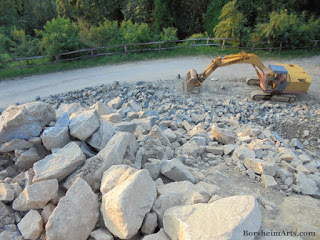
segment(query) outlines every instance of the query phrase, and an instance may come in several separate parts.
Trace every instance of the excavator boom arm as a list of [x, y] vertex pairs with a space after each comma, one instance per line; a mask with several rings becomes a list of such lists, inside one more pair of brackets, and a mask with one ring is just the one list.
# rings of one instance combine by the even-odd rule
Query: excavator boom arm
[[[255, 67], [259, 68], [262, 72], [265, 68], [265, 67], [261, 60], [257, 55], [250, 53], [241, 52], [237, 54], [235, 54], [227, 55], [223, 57], [218, 57], [212, 61], [212, 62], [200, 75], [199, 73], [198, 79], [201, 83], [214, 71], [219, 67], [229, 66], [230, 65], [240, 63], [247, 63], [251, 64]], [[260, 78], [260, 73], [256, 70], [257, 73]]]

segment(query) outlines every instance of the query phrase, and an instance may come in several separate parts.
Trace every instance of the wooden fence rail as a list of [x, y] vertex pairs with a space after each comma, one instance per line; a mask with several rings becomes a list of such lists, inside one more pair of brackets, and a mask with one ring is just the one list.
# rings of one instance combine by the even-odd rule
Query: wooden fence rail
[[[2, 71], [12, 69], [19, 69], [31, 67], [41, 65], [45, 65], [49, 64], [75, 60], [82, 59], [91, 58], [101, 56], [107, 56], [119, 54], [127, 54], [137, 52], [154, 51], [158, 51], [159, 53], [164, 50], [168, 50], [184, 48], [192, 48], [202, 46], [220, 46], [222, 50], [227, 48], [248, 49], [252, 51], [255, 50], [269, 50], [270, 52], [276, 50], [280, 52], [284, 49], [281, 42], [278, 47], [274, 47], [270, 46], [268, 42], [253, 41], [251, 47], [244, 47], [229, 45], [227, 43], [235, 40], [228, 38], [197, 38], [195, 39], [172, 40], [168, 41], [159, 41], [143, 43], [132, 43], [120, 45], [107, 46], [91, 48], [76, 50], [68, 52], [61, 53], [55, 57], [55, 61], [50, 61], [38, 64], [24, 65], [21, 64], [22, 61], [27, 61], [28, 64], [30, 60], [42, 59], [46, 56], [39, 56], [20, 58], [15, 59], [4, 62], [4, 63], [17, 62], [20, 67], [7, 68], [0, 70]], [[317, 48], [319, 40], [314, 40], [312, 46], [303, 46], [300, 48]], [[115, 51], [103, 52], [97, 52], [105, 49], [116, 49]], [[72, 55], [68, 58], [64, 58], [69, 55]], [[183, 44], [187, 42], [190, 42], [190, 44]], [[167, 46], [171, 44], [174, 44], [174, 46]], [[88, 52], [82, 56], [81, 54]], [[151, 44], [155, 47], [150, 47]]]

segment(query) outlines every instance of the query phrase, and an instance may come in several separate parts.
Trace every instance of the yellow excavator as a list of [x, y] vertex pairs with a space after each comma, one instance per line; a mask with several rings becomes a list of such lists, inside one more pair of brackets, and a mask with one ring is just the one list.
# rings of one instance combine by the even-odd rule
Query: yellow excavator
[[263, 64], [261, 60], [256, 54], [241, 52], [240, 53], [228, 55], [214, 59], [211, 63], [202, 73], [198, 74], [195, 69], [189, 70], [186, 76], [184, 88], [187, 92], [192, 92], [196, 89], [198, 90], [201, 85], [209, 76], [209, 75], [219, 67], [229, 66], [233, 64], [244, 63], [252, 64], [259, 78], [247, 78], [246, 81], [248, 85], [260, 85], [261, 89], [252, 92], [250, 97], [254, 100], [268, 100], [284, 102], [294, 102], [297, 98], [297, 94], [307, 92], [312, 81], [311, 77], [307, 74], [303, 68], [295, 64], [278, 64], [280, 63], [271, 64], [267, 67]]

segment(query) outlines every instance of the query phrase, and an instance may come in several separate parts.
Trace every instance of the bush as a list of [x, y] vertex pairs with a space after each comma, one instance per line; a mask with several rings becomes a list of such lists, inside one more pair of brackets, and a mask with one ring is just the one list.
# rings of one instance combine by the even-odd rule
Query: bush
[[91, 47], [97, 47], [114, 45], [119, 44], [121, 43], [123, 38], [120, 31], [118, 27], [118, 22], [116, 21], [112, 21], [106, 20], [102, 23], [99, 23], [99, 25], [90, 27], [88, 23], [85, 22], [80, 20], [79, 22], [78, 20], [77, 28], [79, 32], [80, 37], [83, 43]]
[[49, 21], [48, 21], [44, 27], [44, 30], [36, 30], [36, 34], [42, 38], [39, 45], [42, 53], [48, 57], [53, 57], [58, 58], [60, 53], [66, 52], [79, 49], [83, 46], [81, 40], [75, 27], [71, 22], [69, 18], [65, 19], [59, 16]]
[[120, 30], [123, 37], [122, 43], [140, 43], [149, 42], [155, 40], [155, 37], [152, 32], [148, 25], [145, 23], [140, 23], [142, 24], [135, 23], [133, 24], [131, 20], [127, 20], [129, 21], [124, 21], [121, 23]]
[[11, 46], [10, 51], [14, 57], [30, 57], [40, 55], [39, 46], [39, 41], [37, 38], [33, 38], [29, 35], [26, 34], [24, 30], [20, 29], [19, 31], [15, 26], [12, 32], [12, 42]]
[[[169, 28], [163, 28], [161, 34], [160, 32], [160, 37], [161, 41], [165, 41], [178, 40], [177, 33], [177, 29], [176, 29], [172, 27], [167, 27]], [[172, 47], [176, 45], [176, 43], [174, 42], [170, 43], [166, 43], [161, 46], [165, 47]]]
[[[208, 38], [208, 34], [206, 32], [204, 33], [199, 33], [193, 34], [189, 37], [186, 39], [193, 39], [204, 38]], [[195, 41], [194, 44], [204, 44], [208, 41], [204, 40], [201, 40], [203, 41], [197, 40], [199, 41]], [[192, 42], [193, 41], [187, 41], [183, 43], [182, 44], [182, 45], [187, 46], [191, 46]]]
[[310, 18], [307, 22], [305, 19], [304, 14], [300, 17], [293, 13], [289, 14], [287, 10], [283, 10], [279, 12], [272, 12], [270, 15], [270, 19], [268, 23], [264, 23], [260, 24], [256, 27], [256, 32], [260, 35], [262, 39], [267, 39], [271, 45], [275, 46], [279, 46], [279, 43], [283, 43], [283, 46], [286, 46], [292, 48], [298, 47], [302, 45], [309, 44], [316, 38], [314, 37], [319, 37], [320, 25], [320, 19]]

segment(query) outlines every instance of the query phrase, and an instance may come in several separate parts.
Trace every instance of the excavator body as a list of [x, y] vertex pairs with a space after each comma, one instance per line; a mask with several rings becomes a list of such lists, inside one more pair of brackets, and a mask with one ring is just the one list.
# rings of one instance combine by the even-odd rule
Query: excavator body
[[298, 96], [292, 94], [306, 93], [310, 86], [312, 80], [310, 76], [306, 73], [304, 69], [298, 65], [294, 64], [271, 64], [266, 68], [258, 56], [254, 54], [241, 52], [242, 53], [228, 55], [223, 57], [218, 57], [212, 61], [212, 63], [199, 75], [195, 69], [190, 69], [186, 76], [184, 89], [188, 92], [192, 92], [194, 89], [198, 89], [206, 78], [215, 70], [219, 67], [229, 66], [230, 65], [240, 63], [247, 63], [252, 64], [258, 76], [258, 79], [247, 78], [247, 82], [249, 85], [256, 84], [260, 85], [261, 89], [260, 91], [254, 91], [251, 95], [252, 100], [272, 100], [286, 102], [294, 102]]

